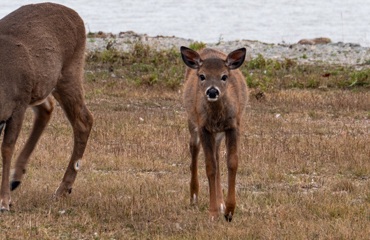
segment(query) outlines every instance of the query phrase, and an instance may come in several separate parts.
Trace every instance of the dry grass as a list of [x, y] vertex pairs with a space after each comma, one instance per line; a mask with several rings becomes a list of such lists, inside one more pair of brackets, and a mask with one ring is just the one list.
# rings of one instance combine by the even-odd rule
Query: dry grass
[[[370, 235], [370, 146], [369, 142], [370, 122], [370, 91], [357, 90], [283, 90], [266, 92], [265, 97], [257, 101], [253, 96], [244, 117], [239, 169], [237, 177], [237, 209], [232, 223], [221, 220], [214, 222], [208, 222], [208, 188], [203, 161], [200, 161], [201, 198], [198, 208], [189, 206], [189, 170], [188, 135], [185, 114], [181, 104], [181, 91], [131, 85], [119, 78], [106, 77], [104, 81], [88, 81], [85, 86], [88, 105], [95, 118], [95, 123], [84, 159], [72, 193], [67, 199], [57, 202], [50, 200], [62, 177], [71, 151], [72, 141], [71, 129], [59, 106], [33, 156], [23, 183], [12, 195], [14, 205], [11, 212], [0, 216], [0, 239], [367, 239]], [[30, 130], [32, 115], [29, 110], [18, 144], [17, 153]], [[226, 177], [226, 166], [222, 164], [223, 177]]]

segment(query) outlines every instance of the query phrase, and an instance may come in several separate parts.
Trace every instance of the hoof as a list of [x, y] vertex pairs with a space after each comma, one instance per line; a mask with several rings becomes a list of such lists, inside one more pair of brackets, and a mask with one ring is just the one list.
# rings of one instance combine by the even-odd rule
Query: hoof
[[214, 212], [209, 212], [209, 218], [210, 222], [214, 222], [219, 220], [219, 212], [217, 211], [212, 211]]
[[198, 204], [198, 199], [196, 194], [193, 194], [192, 198], [190, 200], [190, 205], [195, 206]]
[[10, 212], [10, 210], [5, 208], [1, 208], [0, 211], [1, 214], [5, 214]]
[[10, 211], [10, 206], [11, 208], [12, 202], [10, 198], [8, 201], [4, 201], [4, 199], [3, 199], [1, 200], [0, 201], [0, 213], [5, 213]]
[[10, 188], [11, 191], [15, 190], [21, 183], [21, 181], [11, 181]]
[[53, 195], [53, 197], [55, 200], [59, 200], [61, 198], [68, 197], [66, 196], [72, 193], [72, 188], [64, 188], [60, 186]]
[[1, 206], [0, 211], [0, 213], [6, 213], [10, 211], [10, 207], [8, 206], [9, 207], [3, 206]]
[[230, 211], [229, 213], [224, 215], [225, 219], [227, 222], [231, 222], [232, 220], [232, 214]]

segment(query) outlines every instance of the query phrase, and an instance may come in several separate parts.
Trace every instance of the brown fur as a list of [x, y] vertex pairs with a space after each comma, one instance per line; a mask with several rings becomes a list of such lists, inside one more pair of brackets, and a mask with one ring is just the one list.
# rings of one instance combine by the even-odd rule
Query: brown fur
[[[197, 173], [197, 164], [200, 145], [201, 143], [205, 154], [206, 169], [210, 190], [210, 216], [212, 219], [218, 216], [219, 212], [219, 207], [225, 206], [220, 182], [219, 161], [219, 149], [222, 138], [220, 133], [224, 133], [226, 137], [227, 160], [228, 170], [228, 192], [226, 202], [225, 218], [230, 222], [235, 208], [235, 184], [238, 161], [238, 148], [240, 125], [241, 117], [244, 111], [247, 101], [247, 89], [245, 81], [241, 71], [237, 69], [233, 70], [232, 65], [228, 67], [228, 60], [239, 57], [238, 62], [241, 65], [245, 57], [245, 49], [240, 49], [233, 52], [228, 55], [212, 49], [204, 49], [197, 55], [194, 51], [182, 47], [181, 51], [184, 61], [188, 66], [185, 74], [184, 97], [184, 105], [188, 115], [188, 123], [191, 136], [190, 143], [190, 150], [192, 158], [191, 168], [191, 179], [190, 186], [191, 202], [196, 203], [199, 191], [199, 183]], [[215, 101], [210, 102], [206, 95], [207, 89], [213, 86], [220, 90], [219, 98]], [[226, 81], [221, 80], [223, 75], [228, 75]], [[201, 75], [205, 75], [207, 80], [201, 81]], [[244, 57], [242, 54], [244, 50]]]
[[69, 164], [63, 179], [55, 194], [56, 198], [70, 192], [77, 173], [75, 166], [78, 160], [82, 158], [93, 122], [93, 118], [84, 103], [82, 86], [86, 37], [84, 23], [77, 13], [71, 9], [58, 4], [42, 3], [43, 4], [26, 5], [11, 13], [0, 20], [0, 122], [5, 122], [4, 137], [1, 150], [3, 161], [3, 170], [1, 190], [0, 194], [1, 210], [9, 210], [10, 198], [9, 180], [10, 176], [10, 164], [14, 149], [15, 143], [19, 134], [27, 106], [32, 106], [35, 113], [35, 122], [30, 136], [16, 162], [15, 169], [11, 186], [12, 190], [16, 188], [20, 182], [24, 173], [30, 156], [37, 142], [49, 120], [54, 107], [54, 101], [51, 94], [57, 99], [67, 116], [73, 128], [74, 134], [74, 149]]

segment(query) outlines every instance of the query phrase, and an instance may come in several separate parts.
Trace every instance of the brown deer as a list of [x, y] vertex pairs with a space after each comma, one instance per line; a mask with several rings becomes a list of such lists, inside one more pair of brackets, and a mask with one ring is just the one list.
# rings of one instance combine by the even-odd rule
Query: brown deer
[[[201, 144], [204, 150], [206, 171], [209, 184], [210, 204], [209, 211], [211, 220], [218, 218], [219, 212], [223, 213], [227, 221], [231, 221], [234, 213], [236, 203], [235, 194], [235, 186], [238, 163], [238, 150], [241, 118], [247, 102], [247, 87], [243, 76], [239, 68], [245, 60], [246, 48], [241, 48], [232, 52], [227, 55], [214, 49], [204, 49], [199, 53], [190, 49], [185, 47], [180, 48], [183, 61], [188, 67], [185, 74], [184, 97], [184, 103], [188, 116], [188, 125], [191, 137], [190, 138], [191, 165], [190, 198], [191, 204], [196, 204], [198, 199], [199, 187], [197, 164], [198, 160], [198, 156]], [[228, 191], [225, 205], [221, 184], [219, 166], [219, 153], [221, 141], [225, 137], [227, 156], [228, 180]]]
[[[82, 86], [86, 37], [85, 27], [83, 21], [75, 11], [64, 6], [50, 3], [42, 3], [21, 7], [0, 20], [0, 133], [4, 127], [4, 136], [1, 148], [3, 164], [2, 180], [0, 194], [0, 211], [8, 211], [11, 200], [10, 191], [18, 187], [25, 172], [27, 163], [34, 148], [49, 120], [54, 107], [53, 95], [64, 111], [73, 128], [74, 140], [74, 145], [69, 164], [64, 175], [63, 179], [55, 193], [56, 198], [66, 195], [71, 192], [79, 167], [80, 161], [84, 152], [93, 122], [93, 117], [85, 105]], [[16, 162], [13, 176], [10, 184], [10, 173], [11, 161], [16, 141], [20, 132], [25, 113], [28, 106], [33, 108], [35, 115], [34, 124], [30, 135]]]

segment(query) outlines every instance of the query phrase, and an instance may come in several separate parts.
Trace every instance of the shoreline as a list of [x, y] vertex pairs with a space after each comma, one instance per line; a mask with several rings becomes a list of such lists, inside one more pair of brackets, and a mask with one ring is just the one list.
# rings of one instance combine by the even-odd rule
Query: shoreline
[[[319, 63], [323, 64], [351, 66], [362, 68], [370, 67], [370, 47], [363, 47], [358, 44], [352, 43], [343, 43], [343, 42], [319, 44], [301, 44], [297, 43], [289, 44], [283, 44], [265, 43], [253, 40], [237, 40], [233, 41], [221, 41], [218, 43], [205, 43], [207, 47], [218, 49], [225, 52], [229, 52], [240, 47], [247, 47], [247, 60], [255, 58], [260, 54], [267, 59], [281, 60], [290, 59], [294, 60], [302, 64], [315, 64]], [[127, 52], [131, 50], [135, 43], [140, 43], [153, 47], [158, 51], [163, 50], [178, 49], [182, 46], [187, 46], [198, 41], [190, 39], [179, 38], [174, 36], [149, 36], [145, 34], [140, 34], [130, 31], [117, 34], [113, 34], [99, 33], [88, 36], [86, 50], [87, 52], [102, 51], [106, 49], [108, 44], [119, 51]]]

